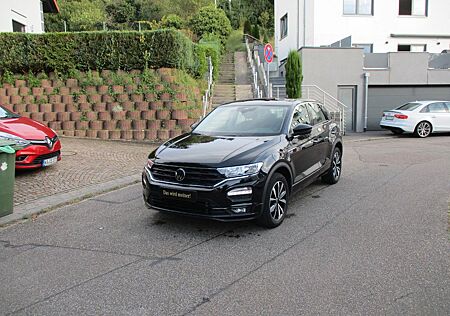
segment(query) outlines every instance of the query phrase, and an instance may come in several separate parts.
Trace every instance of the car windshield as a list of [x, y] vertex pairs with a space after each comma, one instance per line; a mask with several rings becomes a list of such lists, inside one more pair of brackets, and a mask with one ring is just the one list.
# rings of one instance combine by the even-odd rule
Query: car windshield
[[272, 105], [228, 105], [219, 107], [208, 115], [193, 131], [193, 133], [209, 135], [234, 136], [265, 136], [281, 134], [282, 127], [288, 111], [288, 106]]
[[415, 110], [417, 108], [422, 104], [419, 103], [407, 103], [397, 108], [396, 109], [396, 110], [411, 111]]
[[9, 118], [16, 118], [20, 117], [19, 115], [15, 114], [0, 106], [0, 119]]

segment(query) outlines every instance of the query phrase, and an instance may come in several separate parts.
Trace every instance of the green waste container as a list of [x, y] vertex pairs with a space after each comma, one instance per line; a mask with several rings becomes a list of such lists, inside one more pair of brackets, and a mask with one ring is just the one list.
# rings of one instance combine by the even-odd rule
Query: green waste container
[[14, 191], [15, 169], [15, 149], [12, 147], [16, 145], [16, 142], [6, 141], [0, 140], [0, 217], [11, 214], [13, 211], [13, 197]]

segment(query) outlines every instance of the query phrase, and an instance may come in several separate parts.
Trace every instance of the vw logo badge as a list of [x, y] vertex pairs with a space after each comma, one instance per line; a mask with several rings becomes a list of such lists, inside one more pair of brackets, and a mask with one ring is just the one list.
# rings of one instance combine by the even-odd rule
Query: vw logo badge
[[53, 145], [52, 142], [52, 140], [48, 137], [46, 135], [45, 140], [45, 141], [47, 145], [47, 147], [51, 149]]
[[175, 173], [175, 179], [179, 182], [183, 181], [185, 177], [185, 172], [184, 170], [180, 168], [181, 169], [177, 169]]

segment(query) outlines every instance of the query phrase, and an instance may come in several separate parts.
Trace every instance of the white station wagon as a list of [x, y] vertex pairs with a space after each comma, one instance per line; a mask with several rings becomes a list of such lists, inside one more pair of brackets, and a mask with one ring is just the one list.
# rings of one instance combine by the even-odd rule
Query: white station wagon
[[428, 136], [432, 133], [446, 132], [450, 132], [450, 101], [417, 101], [407, 103], [393, 110], [384, 112], [380, 124], [380, 128], [391, 130], [394, 134], [413, 133], [419, 137], [423, 138]]

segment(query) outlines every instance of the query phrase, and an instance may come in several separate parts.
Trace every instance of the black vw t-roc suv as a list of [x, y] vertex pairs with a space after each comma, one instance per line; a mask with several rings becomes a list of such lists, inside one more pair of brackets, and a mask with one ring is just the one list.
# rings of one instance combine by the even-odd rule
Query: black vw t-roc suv
[[191, 132], [169, 140], [150, 154], [142, 177], [144, 201], [147, 207], [162, 211], [215, 219], [224, 221], [257, 219], [265, 227], [275, 227], [281, 224], [286, 216], [289, 198], [296, 188], [303, 187], [319, 177], [328, 184], [336, 184], [341, 176], [343, 146], [341, 132], [337, 124], [331, 121], [321, 104], [313, 100], [284, 100], [258, 99], [233, 102], [219, 106], [195, 126]]

